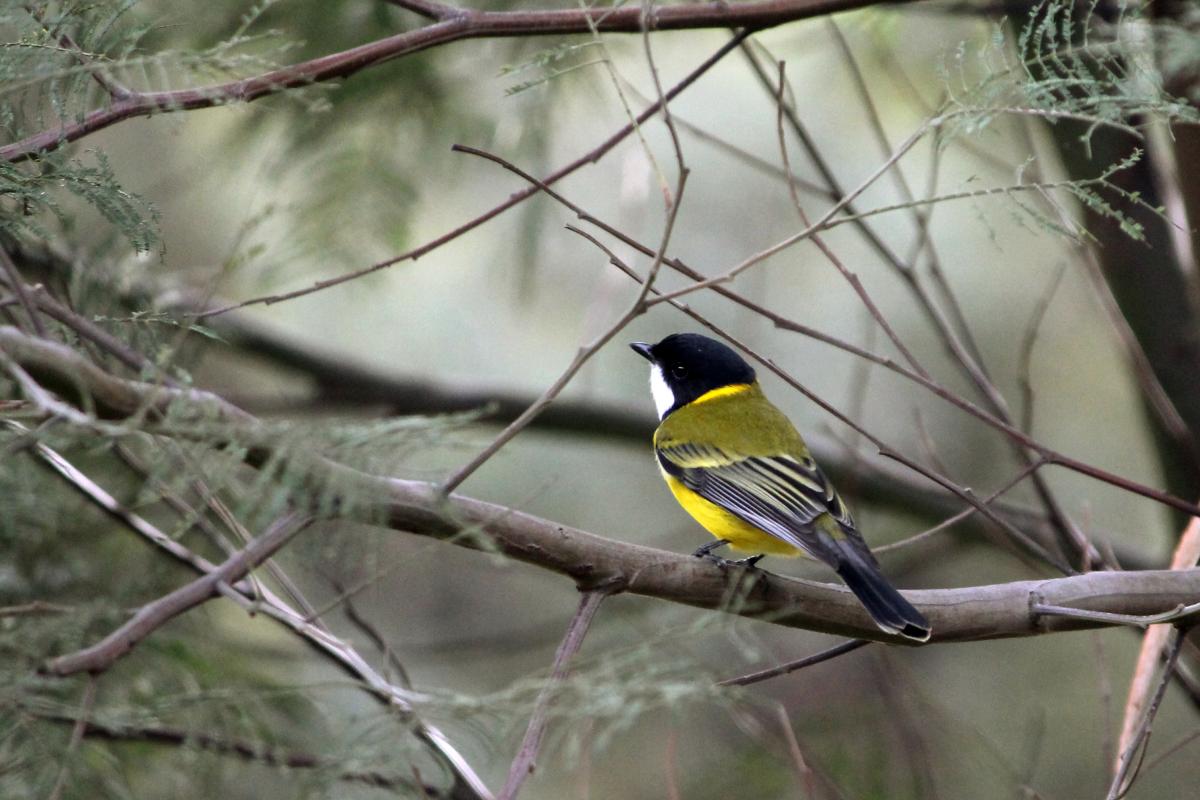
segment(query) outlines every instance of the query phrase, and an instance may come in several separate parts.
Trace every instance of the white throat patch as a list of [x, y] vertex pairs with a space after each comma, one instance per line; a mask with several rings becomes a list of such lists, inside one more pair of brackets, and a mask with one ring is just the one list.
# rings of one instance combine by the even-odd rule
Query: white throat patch
[[652, 364], [650, 368], [650, 386], [657, 412], [661, 421], [676, 402], [673, 393], [664, 379], [660, 365]]

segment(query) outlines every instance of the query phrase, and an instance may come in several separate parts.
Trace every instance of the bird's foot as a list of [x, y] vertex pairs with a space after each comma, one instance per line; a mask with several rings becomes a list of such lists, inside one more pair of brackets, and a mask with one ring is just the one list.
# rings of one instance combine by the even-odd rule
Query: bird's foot
[[696, 549], [692, 555], [698, 558], [704, 558], [706, 557], [716, 559], [722, 562], [727, 560], [713, 555], [713, 551], [731, 543], [726, 539], [717, 539]]
[[764, 553], [742, 559], [733, 560], [716, 555], [713, 551], [729, 544], [728, 540], [718, 539], [703, 546], [694, 551], [693, 556], [709, 560], [722, 567], [754, 568], [758, 561], [764, 558]]

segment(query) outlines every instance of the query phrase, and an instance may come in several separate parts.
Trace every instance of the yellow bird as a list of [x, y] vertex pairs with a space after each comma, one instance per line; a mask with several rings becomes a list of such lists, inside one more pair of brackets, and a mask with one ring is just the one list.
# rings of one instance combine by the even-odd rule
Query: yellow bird
[[861, 602], [881, 630], [918, 641], [929, 640], [930, 624], [884, 577], [847, 509], [788, 418], [765, 397], [750, 365], [728, 346], [699, 334], [678, 333], [655, 344], [632, 342], [631, 348], [651, 362], [651, 390], [661, 422], [653, 439], [660, 471], [676, 499], [717, 540], [697, 550], [695, 555], [713, 557], [711, 551], [725, 545], [758, 555], [737, 562], [751, 567], [765, 554], [812, 557], [831, 566]]

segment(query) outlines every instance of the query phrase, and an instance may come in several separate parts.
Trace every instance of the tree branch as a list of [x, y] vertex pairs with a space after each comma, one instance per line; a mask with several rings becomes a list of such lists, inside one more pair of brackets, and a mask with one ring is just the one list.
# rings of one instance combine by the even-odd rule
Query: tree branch
[[719, 686], [745, 686], [775, 677], [791, 673], [841, 656], [872, 643], [866, 640], [849, 639], [817, 653], [765, 669], [735, 677], [718, 681]]
[[41, 672], [63, 678], [84, 671], [94, 674], [106, 670], [148, 635], [175, 617], [219, 594], [221, 584], [232, 585], [265, 559], [285, 545], [294, 536], [306, 527], [311, 521], [288, 515], [274, 522], [263, 534], [235, 553], [216, 569], [172, 592], [144, 606], [128, 621], [96, 644], [77, 652], [54, 658], [42, 666]]
[[[1157, 501], [1191, 515], [1200, 516], [1200, 506], [1177, 497], [1060, 453], [1033, 439], [1018, 428], [933, 381], [889, 358], [885, 358], [774, 313], [731, 292], [723, 283], [742, 271], [827, 225], [834, 210], [843, 207], [887, 170], [883, 165], [812, 225], [745, 259], [723, 273], [707, 279], [677, 259], [667, 258], [662, 262], [697, 282], [675, 291], [657, 294], [646, 302], [650, 304], [671, 303], [678, 306], [678, 298], [706, 287], [754, 311], [783, 329], [800, 333], [877, 364], [918, 384], [942, 399], [1040, 455], [1047, 464], [1057, 465]], [[482, 157], [499, 165], [535, 185], [549, 196], [572, 210], [582, 219], [595, 225], [646, 255], [653, 255], [654, 251], [580, 208], [549, 186], [505, 159], [485, 151], [455, 144], [453, 149]], [[846, 424], [865, 434], [841, 413], [776, 370], [778, 374], [811, 399]], [[896, 150], [894, 157], [913, 145], [923, 130], [937, 128], [948, 119], [948, 115], [928, 121]], [[920, 470], [913, 463], [905, 462], [907, 466]]]
[[[286, 750], [268, 744], [224, 737], [202, 731], [156, 725], [130, 725], [107, 723], [94, 720], [85, 720], [83, 734], [84, 738], [101, 739], [117, 742], [134, 742], [193, 748], [216, 754], [238, 757], [245, 760], [288, 769], [336, 769], [339, 761], [310, 752]], [[361, 783], [378, 788], [406, 789], [411, 792], [424, 792], [426, 797], [435, 798], [446, 796], [435, 786], [425, 785], [418, 788], [412, 779], [393, 776], [372, 770], [355, 769], [339, 771], [336, 778], [341, 781]], [[75, 726], [80, 719], [73, 715], [48, 713], [38, 710], [26, 710], [36, 718], [48, 722]]]
[[[761, 0], [734, 4], [715, 2], [659, 6], [645, 19], [640, 5], [605, 8], [517, 11], [483, 11], [458, 8], [428, 25], [339, 52], [246, 78], [210, 86], [158, 92], [137, 92], [113, 97], [109, 104], [82, 114], [76, 121], [62, 124], [0, 148], [0, 159], [11, 162], [26, 160], [133, 117], [249, 102], [287, 90], [346, 77], [389, 60], [462, 39], [575, 34], [597, 32], [640, 33], [645, 29], [670, 30], [705, 28], [768, 28], [788, 22], [880, 4], [880, 0]], [[417, 3], [431, 13], [437, 4]], [[917, 0], [890, 0], [890, 4], [910, 3]]]
[[[407, 689], [390, 683], [347, 643], [293, 609], [267, 586], [251, 587], [245, 579], [234, 586], [217, 583], [218, 591], [247, 611], [260, 614], [286, 628], [349, 675], [374, 697], [399, 714], [404, 724], [411, 727], [414, 735], [433, 750], [454, 776], [455, 786], [451, 793], [453, 797], [491, 800], [491, 793], [469, 764], [440, 730], [421, 719], [414, 709], [415, 694]], [[218, 566], [188, 549], [143, 518], [123, 507], [110, 495], [49, 447], [37, 441], [31, 452], [50, 466], [86, 498], [156, 546], [201, 574], [209, 574]]]
[[497, 796], [497, 800], [514, 800], [525, 780], [533, 771], [543, 735], [554, 691], [567, 675], [569, 664], [580, 648], [593, 619], [603, 600], [615, 591], [620, 591], [619, 583], [587, 590], [582, 596], [578, 607], [556, 652], [551, 675], [536, 699], [533, 711], [516, 757], [512, 763], [504, 786]]
[[[853, 595], [842, 586], [782, 577], [755, 570], [749, 573], [723, 568], [705, 560], [605, 538], [496, 504], [457, 495], [444, 496], [433, 483], [367, 475], [310, 453], [293, 453], [323, 486], [338, 486], [360, 498], [374, 497], [374, 503], [357, 502], [369, 522], [379, 521], [396, 530], [450, 540], [459, 546], [499, 551], [511, 557], [570, 577], [584, 590], [615, 580], [626, 582], [626, 591], [674, 602], [748, 616], [777, 624], [866, 639], [895, 641], [876, 627]], [[1035, 614], [1034, 605], [1065, 607], [1125, 615], [1153, 615], [1195, 602], [1200, 595], [1200, 569], [1172, 571], [1097, 572], [1057, 579], [949, 589], [910, 591], [906, 595], [932, 623], [934, 643], [1023, 636], [1104, 626], [1100, 620]], [[0, 327], [0, 348], [10, 349], [14, 358], [36, 360], [39, 372], [109, 403], [108, 415], [132, 415], [161, 403], [165, 394], [204, 405], [197, 411], [221, 415], [230, 423], [232, 434], [261, 440], [247, 458], [258, 464], [270, 454], [253, 417], [208, 392], [174, 390], [116, 378], [91, 365], [79, 370], [80, 357], [68, 348], [36, 340], [10, 327]], [[489, 541], [459, 533], [484, 532]], [[735, 608], [729, 607], [730, 596], [739, 598]]]
[[[484, 411], [484, 420], [511, 423], [535, 401], [533, 396], [497, 386], [448, 384], [422, 377], [396, 375], [358, 361], [354, 354], [322, 349], [319, 345], [301, 342], [250, 316], [236, 313], [212, 318], [205, 324], [219, 333], [221, 342], [309, 376], [315, 386], [315, 398], [268, 402], [269, 411], [304, 411], [316, 405], [360, 408], [372, 407], [378, 412], [397, 415]], [[849, 493], [865, 501], [901, 507], [907, 511], [942, 520], [956, 525], [976, 529], [987, 525], [950, 492], [880, 460], [868, 458], [827, 435], [815, 431], [805, 437], [816, 458], [840, 485], [854, 487]], [[652, 416], [636, 406], [559, 398], [536, 417], [530, 427], [563, 432], [626, 438], [645, 446], [655, 428]], [[1001, 518], [1022, 529], [1050, 530], [1045, 515], [1026, 505], [994, 498], [986, 503]], [[1114, 544], [1120, 563], [1129, 569], [1156, 567], [1141, 553]], [[1093, 531], [1093, 538], [1105, 540], [1104, 531]], [[259, 403], [240, 401], [255, 411]]]

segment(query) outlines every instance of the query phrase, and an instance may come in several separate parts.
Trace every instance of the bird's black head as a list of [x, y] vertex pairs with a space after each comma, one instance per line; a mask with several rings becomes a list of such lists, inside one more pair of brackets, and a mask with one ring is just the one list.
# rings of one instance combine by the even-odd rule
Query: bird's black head
[[670, 335], [655, 345], [640, 342], [631, 343], [631, 348], [651, 362], [651, 388], [660, 418], [664, 418], [673, 411], [714, 389], [737, 384], [752, 384], [755, 380], [755, 371], [734, 350], [719, 341], [697, 334], [682, 333]]

